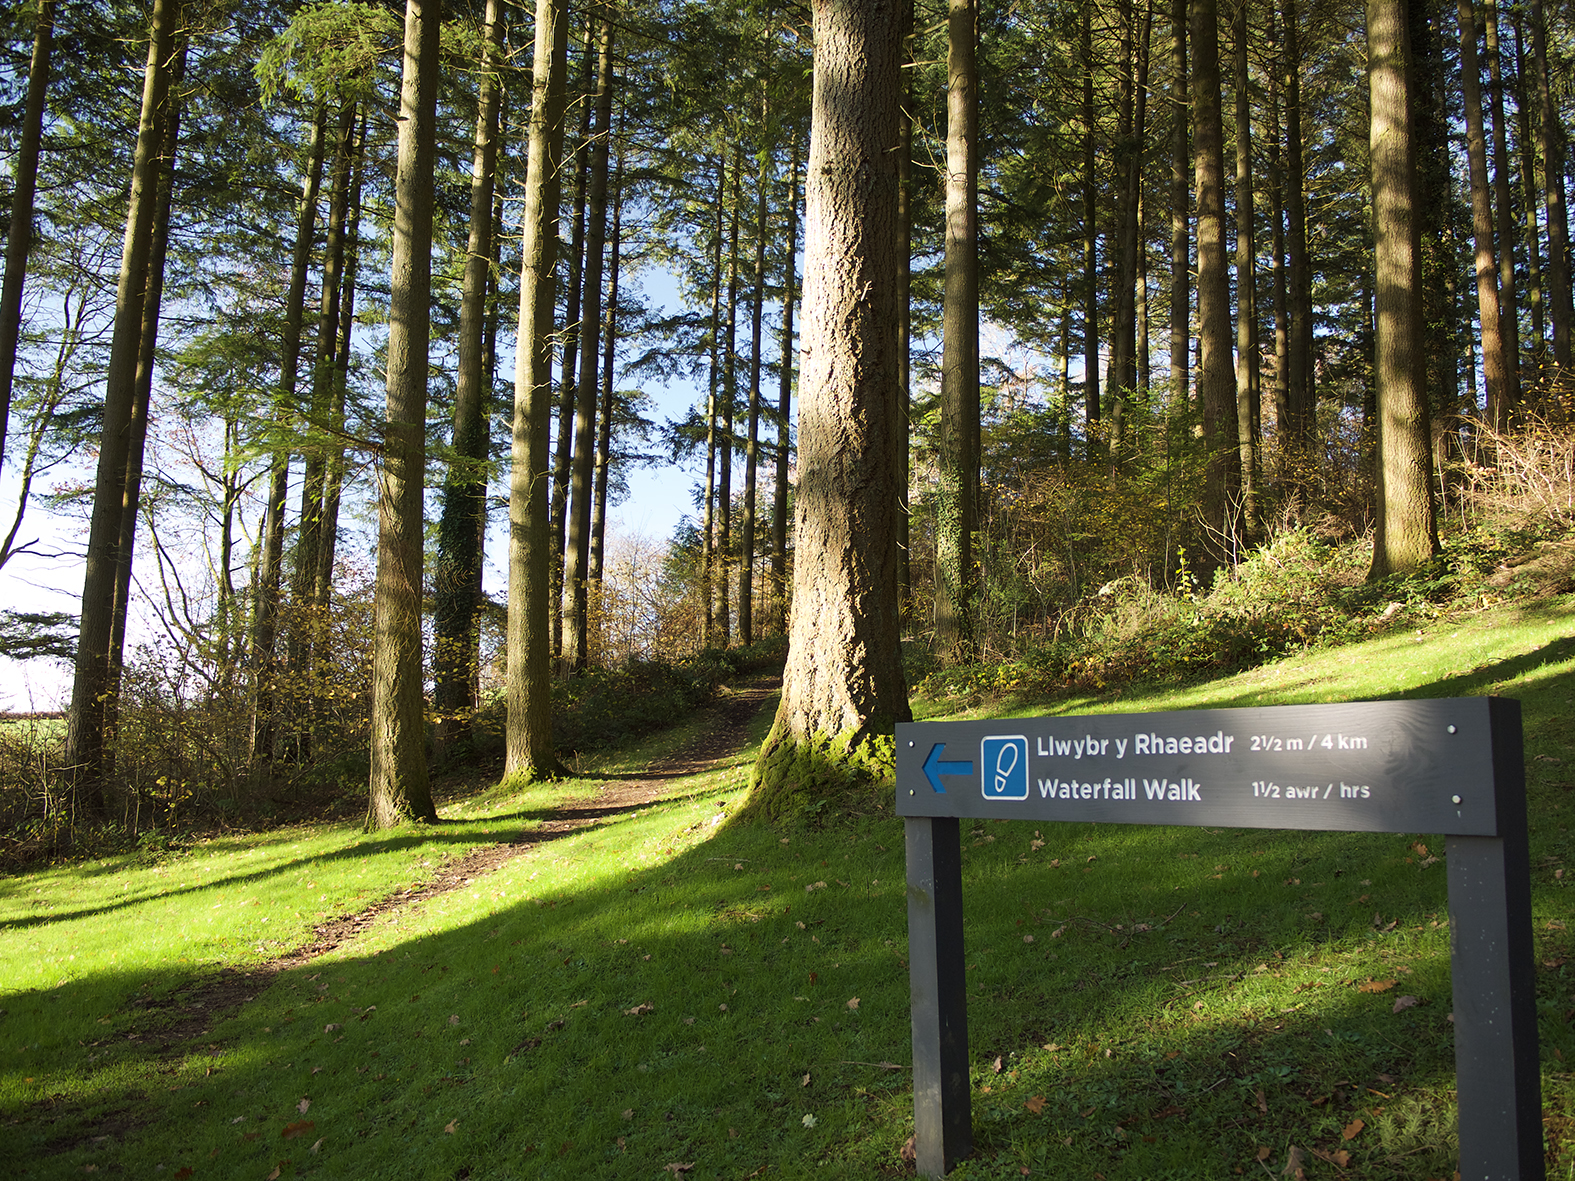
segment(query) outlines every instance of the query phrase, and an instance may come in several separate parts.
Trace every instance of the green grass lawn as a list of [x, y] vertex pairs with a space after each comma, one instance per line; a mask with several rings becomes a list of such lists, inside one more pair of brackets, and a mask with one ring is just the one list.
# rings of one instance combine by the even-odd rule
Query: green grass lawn
[[[817, 829], [728, 824], [769, 717], [760, 715], [741, 755], [674, 785], [671, 801], [549, 840], [465, 887], [389, 914], [334, 951], [276, 976], [233, 1016], [168, 1058], [149, 1048], [147, 998], [175, 998], [194, 976], [249, 967], [303, 943], [321, 917], [352, 912], [429, 874], [440, 858], [535, 826], [556, 802], [595, 790], [594, 778], [520, 792], [500, 787], [444, 809], [452, 824], [371, 836], [334, 824], [213, 841], [155, 859], [122, 858], [47, 868], [0, 881], [0, 1176], [269, 1178], [881, 1177], [912, 1172], [898, 1155], [912, 1128], [902, 825], [885, 805]], [[965, 828], [964, 862], [976, 1153], [954, 1177], [1211, 1178], [1280, 1173], [1296, 1147], [1310, 1177], [1449, 1178], [1453, 1170], [1453, 1062], [1445, 871], [1436, 834], [1352, 834], [979, 822]], [[1209, 684], [1103, 701], [1014, 702], [976, 710], [982, 716], [1501, 693], [1524, 702], [1544, 1089], [1553, 1178], [1575, 1177], [1571, 945], [1565, 875], [1575, 803], [1575, 601], [1557, 599], [1302, 657]], [[669, 734], [584, 773], [626, 775], [683, 737]]]

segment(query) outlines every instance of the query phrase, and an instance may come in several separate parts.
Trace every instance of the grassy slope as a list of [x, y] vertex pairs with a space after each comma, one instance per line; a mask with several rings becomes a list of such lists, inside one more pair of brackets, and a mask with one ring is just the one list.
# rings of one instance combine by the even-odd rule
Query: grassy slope
[[[158, 1062], [124, 1039], [138, 991], [174, 988], [196, 964], [241, 963], [300, 941], [319, 912], [338, 913], [408, 882], [423, 862], [520, 823], [583, 783], [521, 797], [497, 791], [466, 804], [455, 826], [370, 839], [342, 826], [220, 842], [151, 867], [121, 862], [39, 871], [0, 883], [0, 1172], [39, 1179], [81, 1175], [87, 1165], [137, 1176], [325, 1177], [658, 1177], [685, 1163], [696, 1177], [896, 1175], [911, 1122], [905, 1070], [909, 1054], [901, 826], [885, 811], [815, 832], [713, 824], [741, 799], [749, 752], [681, 785], [682, 799], [546, 843], [484, 880], [374, 925], [366, 935], [278, 981], [184, 1058]], [[1365, 1178], [1449, 1177], [1453, 1073], [1444, 874], [1435, 837], [994, 823], [975, 825], [965, 850], [977, 1154], [955, 1177], [1210, 1178], [1282, 1168], [1291, 1147], [1352, 1152], [1351, 1170]], [[1569, 1170], [1571, 978], [1563, 865], [1570, 857], [1575, 744], [1566, 724], [1575, 683], [1575, 600], [1555, 599], [1307, 656], [1203, 686], [1104, 702], [1017, 703], [983, 713], [1145, 710], [1389, 696], [1506, 693], [1525, 703], [1538, 958], [1548, 1127], [1562, 1178]], [[124, 1139], [74, 1144], [86, 1119], [122, 1109], [140, 1124]], [[655, 751], [630, 750], [619, 774]], [[1310, 1177], [1340, 1172], [1312, 1157]], [[1395, 1014], [1399, 994], [1421, 1002]]]

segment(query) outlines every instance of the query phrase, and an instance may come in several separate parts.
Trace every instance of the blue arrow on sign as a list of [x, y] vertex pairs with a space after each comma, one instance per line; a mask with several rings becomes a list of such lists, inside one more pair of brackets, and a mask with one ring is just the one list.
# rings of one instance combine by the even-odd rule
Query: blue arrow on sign
[[933, 790], [944, 795], [945, 790], [940, 781], [940, 776], [945, 775], [953, 776], [972, 775], [974, 768], [973, 761], [943, 761], [940, 757], [945, 748], [945, 743], [935, 743], [932, 748], [923, 765], [923, 770]]

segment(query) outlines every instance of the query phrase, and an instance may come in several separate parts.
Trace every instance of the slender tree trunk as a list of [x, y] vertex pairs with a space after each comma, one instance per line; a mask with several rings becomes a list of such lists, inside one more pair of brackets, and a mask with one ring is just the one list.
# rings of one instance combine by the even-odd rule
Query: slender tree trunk
[[106, 705], [111, 689], [111, 660], [117, 552], [123, 516], [126, 469], [157, 199], [158, 163], [163, 136], [160, 117], [166, 106], [170, 83], [173, 38], [182, 21], [179, 0], [155, 0], [131, 181], [110, 356], [105, 385], [104, 416], [86, 558], [80, 630], [68, 726], [65, 763], [78, 805], [93, 813], [103, 813], [107, 751]]
[[32, 240], [32, 223], [45, 101], [50, 75], [55, 0], [38, 0], [23, 119], [17, 153], [9, 229], [6, 241], [4, 281], [0, 288], [0, 465], [3, 461], [20, 334], [23, 289]]
[[[960, 663], [976, 658], [977, 586], [972, 538], [977, 528], [977, 496], [979, 476], [979, 430], [977, 204], [978, 124], [976, 55], [978, 0], [950, 0], [948, 12], [948, 77], [945, 260], [941, 418], [938, 445], [938, 478], [935, 514], [934, 623], [936, 648], [943, 657]], [[1092, 174], [1084, 179], [1092, 187]]]
[[1553, 330], [1554, 369], [1553, 386], [1562, 396], [1575, 377], [1572, 373], [1572, 346], [1571, 329], [1572, 307], [1569, 258], [1569, 235], [1565, 197], [1564, 134], [1558, 110], [1554, 103], [1550, 83], [1546, 24], [1541, 0], [1530, 0], [1529, 17], [1532, 27], [1538, 110], [1537, 145], [1542, 165], [1542, 177], [1548, 238], [1548, 307]]
[[912, 391], [911, 385], [912, 291], [912, 167], [914, 91], [914, 0], [906, 0], [901, 6], [904, 53], [903, 105], [899, 119], [899, 140], [897, 150], [898, 182], [898, 264], [897, 387], [899, 434], [897, 449], [899, 510], [898, 523], [898, 579], [899, 609], [904, 625], [912, 618], [913, 603], [910, 487], [911, 483]]
[[606, 230], [611, 114], [612, 14], [610, 9], [602, 16], [589, 181], [586, 242], [581, 301], [580, 361], [577, 385], [573, 460], [571, 465], [570, 516], [564, 559], [563, 624], [563, 659], [577, 670], [588, 665], [588, 556], [595, 443], [595, 417], [600, 388], [598, 377], [602, 286]]
[[1171, 79], [1172, 134], [1171, 151], [1171, 241], [1169, 351], [1169, 392], [1171, 413], [1180, 413], [1188, 405], [1190, 384], [1189, 360], [1191, 275], [1189, 214], [1190, 210], [1189, 149], [1190, 101], [1188, 90], [1187, 45], [1188, 0], [1172, 0]]
[[379, 540], [374, 602], [374, 635], [368, 829], [386, 828], [408, 820], [435, 821], [426, 754], [422, 633], [425, 443], [430, 321], [430, 279], [436, 108], [441, 49], [439, 0], [407, 0], [391, 272], [386, 417], [379, 485]]
[[[276, 695], [278, 676], [277, 634], [283, 576], [284, 526], [291, 455], [283, 446], [274, 455], [270, 473], [267, 516], [259, 581], [254, 590], [253, 675], [252, 775], [265, 778], [275, 757]], [[326, 105], [318, 102], [310, 134], [307, 167], [298, 214], [280, 357], [280, 379], [277, 391], [276, 422], [282, 429], [296, 404], [300, 343], [304, 318], [304, 302], [321, 180], [326, 132]]]
[[1238, 0], [1233, 20], [1235, 91], [1237, 335], [1236, 393], [1236, 425], [1240, 475], [1241, 532], [1248, 540], [1258, 535], [1259, 433], [1261, 386], [1261, 358], [1258, 343], [1256, 256], [1254, 237], [1254, 200], [1251, 137], [1250, 79], [1247, 48], [1247, 0]]
[[732, 176], [732, 194], [728, 243], [728, 282], [722, 377], [721, 419], [719, 431], [716, 538], [716, 617], [721, 645], [725, 648], [731, 645], [731, 638], [732, 496], [732, 461], [735, 443], [735, 414], [737, 401], [736, 330], [739, 277], [738, 245], [741, 197], [742, 143], [735, 146]]
[[1233, 560], [1238, 539], [1235, 525], [1227, 511], [1238, 475], [1233, 411], [1234, 387], [1228, 269], [1226, 264], [1223, 147], [1216, 0], [1193, 0], [1190, 7], [1193, 54], [1192, 88], [1198, 229], [1199, 392], [1203, 415], [1203, 433], [1206, 455], [1203, 519], [1207, 531], [1205, 577], [1217, 566]]
[[790, 153], [783, 301], [778, 400], [778, 421], [772, 517], [771, 587], [776, 630], [785, 635], [788, 629], [787, 559], [788, 473], [791, 450], [791, 400], [795, 362], [793, 314], [796, 300], [796, 258], [798, 235], [798, 178], [800, 162], [800, 143], [794, 135]]
[[555, 659], [564, 655], [564, 580], [572, 461], [578, 393], [576, 377], [580, 352], [579, 335], [583, 323], [582, 302], [590, 144], [597, 55], [596, 20], [586, 18], [582, 50], [580, 118], [573, 159], [575, 181], [572, 196], [572, 233], [568, 261], [556, 441], [554, 452], [551, 523], [554, 545], [550, 599], [552, 606], [552, 653]]
[[1494, 256], [1493, 221], [1490, 201], [1480, 83], [1480, 70], [1476, 52], [1477, 32], [1472, 0], [1458, 0], [1457, 9], [1460, 39], [1462, 79], [1474, 245], [1474, 262], [1488, 420], [1496, 423], [1503, 411], [1507, 368], [1502, 339], [1496, 261]]
[[1493, 199], [1498, 239], [1500, 338], [1503, 367], [1502, 395], [1496, 406], [1490, 405], [1490, 423], [1501, 433], [1508, 430], [1509, 416], [1521, 401], [1520, 344], [1517, 285], [1515, 271], [1515, 224], [1511, 195], [1510, 168], [1503, 107], [1503, 75], [1498, 37], [1497, 0], [1487, 0], [1482, 9], [1490, 83], [1489, 108], [1493, 142]]
[[[741, 644], [751, 646], [755, 638], [753, 605], [755, 560], [763, 306], [765, 297], [765, 245], [767, 233], [769, 168], [771, 152], [762, 151], [757, 177], [757, 210], [754, 237], [754, 275], [751, 314], [749, 378], [741, 551], [738, 591], [738, 622]], [[763, 137], [768, 134], [770, 112], [765, 82], [762, 78], [761, 123]]]
[[1287, 358], [1287, 396], [1296, 451], [1310, 450], [1316, 430], [1315, 391], [1312, 355], [1313, 340], [1310, 265], [1308, 257], [1305, 206], [1306, 174], [1303, 157], [1302, 118], [1300, 78], [1303, 68], [1296, 0], [1283, 0], [1281, 9], [1284, 35], [1281, 60], [1285, 111], [1286, 174], [1283, 178], [1284, 187], [1287, 239], [1289, 336]]
[[548, 516], [548, 445], [552, 402], [551, 353], [555, 287], [553, 269], [556, 247], [565, 90], [567, 31], [565, 0], [537, 0], [534, 69], [522, 235], [520, 303], [516, 351], [516, 385], [511, 448], [506, 773], [526, 780], [556, 773], [558, 766], [552, 745], [550, 583], [552, 547]]
[[617, 307], [621, 266], [624, 153], [620, 134], [620, 146], [612, 183], [613, 221], [609, 245], [609, 274], [602, 331], [601, 408], [599, 413], [588, 575], [590, 587], [590, 612], [594, 626], [602, 613], [601, 595], [613, 424], [615, 407], [614, 367], [618, 328]]
[[712, 242], [712, 270], [708, 381], [706, 421], [706, 471], [705, 475], [700, 588], [704, 614], [703, 645], [708, 648], [715, 645], [717, 630], [713, 589], [716, 561], [715, 539], [718, 393], [720, 374], [720, 358], [723, 221], [727, 170], [725, 154], [718, 159]]
[[1420, 317], [1421, 258], [1415, 192], [1415, 163], [1408, 93], [1408, 50], [1405, 0], [1367, 0], [1368, 79], [1371, 98], [1370, 149], [1376, 270], [1376, 327], [1375, 372], [1379, 417], [1378, 511], [1370, 579], [1410, 570], [1426, 563], [1437, 550], [1426, 373]]
[[800, 423], [800, 483], [796, 511], [793, 627], [778, 716], [756, 764], [756, 808], [783, 815], [846, 782], [847, 769], [882, 765], [890, 757], [879, 753], [894, 723], [911, 717], [900, 654], [896, 572], [895, 414], [892, 391], [896, 386], [896, 201], [902, 50], [900, 5], [855, 5], [815, 0], [813, 133], [807, 179], [804, 379]]
[[1094, 99], [1094, 65], [1092, 43], [1092, 4], [1084, 4], [1082, 8], [1080, 51], [1083, 89], [1081, 115], [1082, 129], [1083, 272], [1084, 320], [1084, 395], [1087, 456], [1092, 460], [1101, 452], [1099, 437], [1101, 413], [1099, 365], [1097, 248], [1098, 244], [1097, 211], [1096, 133]]
[[339, 328], [332, 397], [329, 415], [330, 427], [340, 439], [329, 453], [324, 482], [320, 549], [313, 600], [326, 605], [330, 602], [336, 558], [341, 494], [345, 472], [345, 449], [342, 442], [345, 424], [345, 398], [348, 382], [354, 324], [354, 305], [360, 250], [361, 195], [365, 161], [368, 115], [363, 104], [353, 160], [345, 241], [345, 257], [337, 317]]
[[452, 425], [452, 458], [445, 478], [434, 580], [434, 675], [435, 753], [440, 762], [455, 742], [469, 736], [471, 715], [478, 704], [471, 692], [480, 658], [479, 611], [490, 436], [491, 377], [484, 364], [489, 287], [498, 252], [492, 233], [501, 83], [499, 64], [504, 37], [500, 0], [487, 0], [478, 83], [478, 115], [474, 137], [468, 236], [463, 276], [458, 343], [458, 367]]
[[133, 563], [140, 504], [140, 494], [159, 326], [173, 182], [174, 161], [179, 140], [180, 95], [189, 42], [183, 36], [171, 70], [170, 88], [161, 117], [162, 134], [156, 202], [132, 412], [130, 422], [119, 536], [117, 543], [112, 631], [109, 652], [109, 691], [105, 704], [105, 729], [111, 744], [105, 759], [106, 773], [112, 773], [114, 761], [113, 739], [118, 726], [120, 692]]
[[[1537, 137], [1533, 127], [1534, 96], [1527, 87], [1527, 66], [1521, 6], [1515, 5], [1510, 8], [1515, 44], [1518, 125], [1527, 264], [1527, 301], [1531, 317], [1533, 386], [1539, 398], [1546, 387], [1547, 371], [1547, 344], [1540, 226], [1537, 209], [1539, 202], [1537, 191]], [[1524, 380], [1522, 386], [1522, 401], [1531, 401], [1527, 394]]]

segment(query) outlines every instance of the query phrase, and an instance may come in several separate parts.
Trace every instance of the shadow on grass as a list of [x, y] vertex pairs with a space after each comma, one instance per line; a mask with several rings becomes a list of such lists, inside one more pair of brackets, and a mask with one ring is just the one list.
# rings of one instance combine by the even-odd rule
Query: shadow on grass
[[[173, 1059], [139, 1048], [157, 1037], [95, 1022], [146, 986], [173, 988], [178, 973], [103, 973], [24, 1000], [61, 1042], [82, 1040], [77, 1099], [49, 1101], [52, 1082], [22, 1085], [27, 1055], [0, 1064], [12, 1124], [2, 1130], [29, 1177], [63, 1177], [116, 1155], [127, 1172], [193, 1167], [233, 1176], [307, 1158], [317, 1177], [656, 1176], [672, 1163], [695, 1162], [696, 1175], [742, 1176], [768, 1164], [785, 1176], [896, 1177], [911, 1115], [909, 1034], [901, 823], [890, 819], [816, 834], [739, 826], [654, 867], [608, 866], [593, 878], [535, 856], [515, 863], [488, 884], [505, 900], [494, 911], [444, 930], [375, 933], [361, 949], [290, 971], [231, 1020], [213, 1026]], [[1033, 1167], [1053, 1145], [1057, 1169], [1076, 1176], [1216, 1178], [1251, 1160], [1258, 1144], [1341, 1145], [1340, 1129], [1364, 1117], [1373, 1151], [1356, 1142], [1363, 1177], [1446, 1176], [1453, 1113], [1448, 960], [1443, 871], [1405, 864], [1405, 837], [1367, 834], [1306, 834], [1040, 825], [1047, 846], [1022, 863], [1033, 825], [977, 825], [964, 855], [978, 1164]], [[578, 856], [667, 839], [632, 824], [583, 833]], [[134, 1108], [148, 1123], [122, 1146], [93, 1139]], [[1406, 982], [1383, 995], [1357, 992], [1358, 981], [1379, 974]], [[1422, 998], [1414, 1009], [1389, 1011], [1399, 990]], [[1393, 930], [1371, 930], [1375, 907]]]

